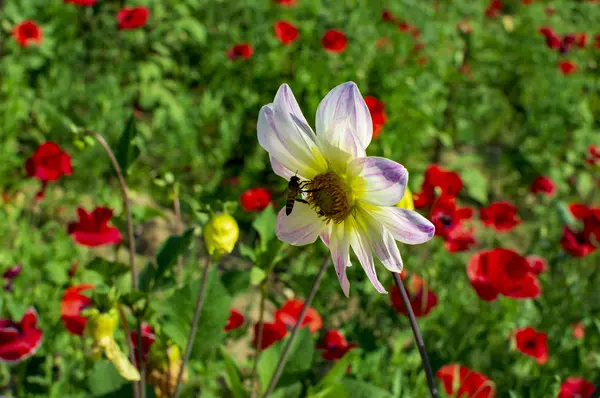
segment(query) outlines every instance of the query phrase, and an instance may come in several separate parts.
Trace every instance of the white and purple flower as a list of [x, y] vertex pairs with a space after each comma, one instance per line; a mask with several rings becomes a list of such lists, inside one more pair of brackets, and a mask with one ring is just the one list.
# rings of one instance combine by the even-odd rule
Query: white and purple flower
[[366, 149], [372, 138], [372, 122], [368, 108], [355, 83], [347, 82], [331, 90], [318, 106], [316, 120], [316, 135], [308, 124], [300, 109], [290, 88], [285, 83], [279, 88], [273, 103], [263, 106], [260, 111], [257, 126], [259, 143], [269, 154], [272, 167], [275, 173], [289, 181], [296, 174], [302, 182], [305, 191], [303, 195], [305, 203], [297, 201], [291, 214], [287, 216], [284, 208], [278, 214], [276, 231], [279, 239], [296, 246], [314, 243], [319, 236], [330, 249], [338, 278], [345, 295], [349, 296], [349, 284], [345, 268], [350, 266], [350, 246], [352, 248], [373, 286], [381, 293], [388, 293], [377, 278], [372, 252], [378, 257], [387, 269], [393, 272], [402, 272], [403, 263], [395, 240], [409, 244], [424, 243], [433, 237], [435, 228], [432, 223], [416, 212], [393, 206], [404, 197], [408, 180], [408, 171], [401, 165], [387, 158], [366, 156]]

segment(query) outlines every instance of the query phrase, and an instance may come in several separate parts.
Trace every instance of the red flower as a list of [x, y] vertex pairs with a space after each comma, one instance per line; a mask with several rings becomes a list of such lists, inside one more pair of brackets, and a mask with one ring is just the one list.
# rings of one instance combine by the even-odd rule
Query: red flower
[[120, 10], [117, 15], [118, 29], [122, 30], [135, 29], [141, 27], [145, 25], [150, 14], [149, 10], [146, 7], [140, 6], [136, 7], [125, 7]]
[[474, 237], [474, 233], [472, 229], [467, 229], [462, 226], [458, 226], [451, 230], [446, 238], [444, 245], [447, 251], [451, 253], [456, 252], [467, 251], [477, 243]]
[[[153, 328], [148, 324], [144, 322], [141, 326], [142, 338], [141, 344], [142, 346], [142, 361], [146, 364], [149, 350], [156, 339]], [[138, 363], [138, 357], [139, 353], [138, 348], [138, 335], [137, 331], [130, 331], [129, 335], [129, 339], [131, 343], [134, 348], [134, 362], [135, 366], [139, 368]]]
[[268, 206], [271, 201], [271, 196], [270, 192], [266, 189], [262, 188], [254, 188], [246, 190], [241, 196], [240, 201], [243, 209], [249, 212], [256, 211], [260, 211], [264, 209]]
[[33, 44], [41, 44], [43, 37], [42, 29], [34, 22], [30, 20], [25, 20], [27, 21], [22, 22], [15, 27], [12, 32], [13, 37], [19, 45], [23, 47], [27, 47]]
[[586, 237], [583, 231], [572, 231], [569, 227], [565, 226], [563, 229], [563, 235], [560, 241], [560, 243], [563, 249], [575, 257], [583, 257], [588, 255], [595, 251], [596, 247]]
[[289, 7], [295, 6], [297, 4], [297, 0], [273, 0], [277, 3], [282, 6]]
[[496, 18], [500, 13], [503, 7], [503, 2], [500, 0], [491, 0], [487, 7], [485, 11], [485, 15], [491, 18]]
[[19, 363], [35, 354], [42, 342], [43, 331], [37, 327], [38, 319], [38, 315], [33, 307], [29, 307], [23, 316], [21, 320], [17, 323], [9, 319], [0, 319], [0, 362], [11, 364]]
[[3, 274], [3, 278], [10, 281], [18, 276], [19, 276], [22, 271], [22, 266], [18, 264], [8, 268]]
[[442, 196], [434, 204], [431, 211], [431, 220], [435, 227], [435, 234], [445, 239], [449, 237], [452, 230], [458, 227], [463, 221], [471, 218], [473, 214], [473, 209], [466, 207], [457, 207], [455, 198], [450, 196]]
[[[586, 157], [585, 161], [588, 165], [593, 166], [600, 162], [600, 148], [595, 145], [590, 145], [588, 148], [588, 153]], [[600, 34], [599, 36], [598, 35], [600, 41]]]
[[242, 326], [245, 320], [245, 319], [242, 313], [234, 309], [230, 309], [230, 316], [227, 324], [224, 328], [225, 332], [226, 331], [234, 330]]
[[566, 60], [568, 61], [561, 61], [559, 62], [559, 66], [560, 70], [563, 75], [567, 76], [573, 73], [578, 70], [578, 67], [574, 62]]
[[553, 195], [556, 191], [556, 186], [552, 180], [548, 177], [543, 176], [539, 176], [531, 183], [530, 191], [535, 194], [541, 193], [547, 196]]
[[[275, 318], [280, 321], [285, 325], [289, 327], [293, 327], [299, 318], [301, 310], [305, 302], [296, 299], [292, 299], [285, 302], [283, 306], [275, 312]], [[318, 312], [311, 307], [309, 307], [306, 312], [301, 324], [301, 326], [308, 325], [310, 332], [314, 333], [322, 328], [322, 319]]]
[[460, 177], [457, 173], [447, 170], [435, 164], [431, 164], [426, 170], [424, 180], [422, 184], [421, 193], [414, 193], [414, 204], [416, 208], [421, 208], [428, 207], [432, 205], [436, 197], [435, 191], [438, 187], [441, 193], [440, 196], [446, 196], [455, 197], [463, 187], [463, 183]]
[[552, 28], [548, 27], [542, 27], [537, 30], [541, 33], [541, 34], [545, 36], [546, 42], [547, 47], [551, 49], [559, 49], [561, 46], [561, 38], [554, 32]]
[[583, 339], [585, 334], [585, 330], [584, 326], [582, 322], [578, 322], [571, 325], [573, 333], [573, 336], [577, 339]]
[[384, 11], [383, 9], [381, 16], [382, 20], [386, 22], [390, 22], [395, 24], [399, 23], [399, 19], [388, 10], [386, 8]]
[[585, 48], [587, 43], [587, 34], [585, 33], [576, 33], [575, 35], [576, 41], [575, 39], [575, 44], [580, 48]]
[[75, 285], [66, 289], [63, 295], [60, 306], [61, 320], [69, 332], [76, 335], [83, 335], [86, 323], [86, 318], [80, 315], [82, 310], [90, 306], [92, 302], [90, 298], [80, 293], [94, 288], [94, 285], [90, 284], [81, 284], [79, 285]]
[[385, 113], [385, 105], [380, 101], [376, 98], [372, 96], [365, 96], [364, 99], [371, 115], [373, 127], [373, 138], [377, 139], [381, 131], [387, 121], [387, 116]]
[[228, 52], [228, 57], [232, 60], [240, 59], [240, 58], [244, 59], [248, 59], [252, 56], [253, 52], [253, 47], [249, 44], [245, 43], [241, 43], [233, 46]]
[[[287, 333], [287, 329], [285, 324], [278, 319], [277, 319], [272, 323], [263, 323], [262, 337], [261, 340], [260, 349], [263, 350], [267, 348], [276, 342], [281, 340], [285, 337]], [[254, 326], [254, 331], [253, 346], [257, 347], [259, 325], [257, 322]]]
[[531, 255], [526, 257], [526, 260], [529, 266], [529, 271], [537, 275], [543, 272], [547, 272], [548, 266], [544, 258], [541, 257], [536, 255]]
[[[438, 303], [438, 297], [427, 285], [422, 278], [414, 274], [411, 274], [409, 283], [407, 285], [407, 291], [412, 309], [416, 317], [422, 317], [428, 315]], [[391, 288], [390, 297], [393, 308], [398, 312], [402, 314], [409, 315], [402, 299], [400, 291], [395, 284]]]
[[522, 353], [535, 359], [539, 365], [547, 362], [548, 358], [547, 333], [539, 332], [532, 328], [528, 327], [519, 329], [515, 332], [516, 348]]
[[65, 152], [63, 152], [57, 144], [53, 142], [45, 142], [39, 146], [31, 157], [26, 161], [25, 166], [27, 173], [30, 177], [35, 177], [44, 183], [50, 181], [56, 181], [63, 175], [72, 175], [72, 169], [70, 156]]
[[594, 390], [594, 385], [591, 383], [581, 378], [575, 377], [569, 377], [561, 386], [559, 394], [557, 398], [589, 398]]
[[575, 231], [566, 226], [563, 228], [563, 236], [560, 242], [564, 250], [576, 257], [583, 257], [595, 251], [596, 247], [593, 242], [600, 241], [600, 208], [590, 207], [580, 204], [570, 204], [569, 209], [575, 218], [583, 223], [583, 231]]
[[321, 40], [322, 45], [326, 51], [334, 53], [340, 53], [344, 51], [347, 45], [347, 38], [343, 32], [339, 30], [335, 29], [330, 29], [324, 35]]
[[535, 274], [531, 272], [530, 267], [526, 259], [515, 252], [511, 250], [500, 248], [478, 252], [471, 257], [467, 265], [467, 273], [471, 284], [480, 298], [486, 301], [494, 301], [501, 294], [505, 296], [518, 299], [537, 298], [541, 292], [541, 288]]
[[64, 3], [71, 3], [80, 6], [94, 6], [97, 0], [64, 0]]
[[596, 49], [600, 49], [600, 34], [596, 34], [594, 37], [595, 43], [595, 47]]
[[342, 358], [349, 350], [357, 346], [357, 344], [348, 344], [346, 339], [344, 335], [337, 330], [328, 330], [323, 338], [323, 343], [317, 345], [316, 348], [323, 351], [321, 355], [323, 359], [330, 360], [338, 360]]
[[112, 244], [118, 244], [122, 238], [121, 234], [117, 228], [108, 226], [108, 223], [114, 214], [111, 209], [104, 207], [97, 207], [91, 213], [87, 213], [82, 207], [77, 209], [79, 221], [68, 224], [68, 233], [72, 235], [75, 241], [79, 244], [90, 247]]
[[480, 217], [485, 226], [493, 228], [500, 232], [508, 232], [522, 221], [517, 217], [517, 208], [512, 203], [505, 201], [499, 201], [493, 203], [486, 208], [480, 208]]
[[436, 375], [441, 382], [446, 393], [454, 397], [469, 398], [495, 398], [495, 388], [493, 382], [487, 377], [466, 367], [456, 364], [450, 364], [444, 366], [437, 371]]
[[292, 24], [286, 21], [279, 21], [274, 24], [274, 31], [277, 38], [285, 45], [287, 45], [295, 41], [299, 33], [297, 28]]

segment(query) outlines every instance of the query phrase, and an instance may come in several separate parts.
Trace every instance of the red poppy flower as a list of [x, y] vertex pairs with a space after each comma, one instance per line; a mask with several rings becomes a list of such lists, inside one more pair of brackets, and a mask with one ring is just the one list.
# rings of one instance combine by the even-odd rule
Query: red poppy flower
[[559, 66], [560, 70], [563, 75], [567, 76], [577, 71], [578, 67], [574, 62], [566, 60], [568, 61], [561, 61], [559, 62]]
[[562, 42], [560, 36], [555, 33], [552, 28], [548, 27], [542, 27], [537, 30], [543, 35], [544, 35], [546, 44], [548, 48], [553, 49], [559, 49], [561, 46]]
[[[407, 285], [407, 292], [409, 296], [409, 300], [414, 313], [416, 317], [422, 317], [428, 315], [438, 303], [438, 297], [428, 286], [422, 278], [412, 273]], [[394, 283], [391, 288], [390, 295], [392, 306], [396, 311], [402, 314], [408, 315], [408, 312], [405, 306], [400, 292]]]
[[581, 378], [575, 377], [569, 377], [561, 386], [559, 394], [557, 398], [589, 398], [594, 390], [594, 385], [588, 381]]
[[323, 359], [330, 360], [338, 360], [342, 358], [349, 350], [357, 346], [357, 344], [348, 344], [346, 339], [344, 335], [337, 330], [332, 329], [326, 332], [323, 338], [323, 342], [316, 346], [318, 350], [323, 350], [321, 355]]
[[41, 329], [37, 328], [38, 319], [38, 315], [33, 307], [29, 307], [23, 316], [21, 320], [17, 323], [9, 319], [0, 319], [0, 362], [11, 364], [17, 364], [35, 354], [42, 342], [43, 333]]
[[585, 335], [585, 330], [584, 325], [582, 322], [578, 322], [571, 325], [574, 338], [579, 339], [583, 339]]
[[70, 156], [65, 152], [54, 142], [45, 142], [38, 147], [30, 158], [26, 161], [25, 166], [28, 176], [36, 178], [43, 182], [54, 181], [58, 180], [63, 175], [72, 175], [72, 169]]
[[19, 45], [23, 47], [27, 47], [33, 44], [37, 44], [38, 45], [42, 43], [43, 36], [42, 29], [34, 22], [30, 20], [19, 23], [13, 30], [12, 34], [14, 38]]
[[265, 210], [264, 209], [268, 206], [271, 201], [271, 196], [270, 192], [266, 189], [262, 188], [253, 188], [247, 190], [241, 195], [240, 200], [243, 209], [249, 212]]
[[535, 274], [531, 272], [530, 267], [526, 259], [514, 251], [502, 248], [495, 248], [497, 249], [482, 251], [474, 254], [470, 259], [467, 265], [467, 273], [471, 284], [480, 298], [486, 301], [494, 301], [501, 294], [505, 296], [518, 299], [537, 298], [541, 292], [541, 288]]
[[294, 6], [297, 4], [297, 0], [273, 0], [277, 3], [282, 6], [289, 7]]
[[543, 272], [547, 272], [548, 266], [544, 258], [541, 257], [536, 255], [531, 255], [526, 257], [526, 260], [529, 266], [529, 271], [537, 275]]
[[495, 18], [498, 17], [503, 7], [503, 2], [500, 0], [491, 0], [487, 7], [485, 11], [485, 15], [491, 18]]
[[146, 23], [150, 14], [148, 8], [141, 6], [136, 7], [125, 7], [120, 10], [117, 15], [118, 29], [123, 30], [135, 29], [144, 26]]
[[[262, 338], [261, 340], [260, 349], [263, 350], [267, 348], [276, 342], [281, 340], [285, 337], [287, 333], [287, 329], [285, 324], [278, 319], [276, 319], [275, 322], [269, 323], [263, 323]], [[253, 346], [257, 348], [258, 333], [259, 325], [257, 322], [254, 326], [254, 331]]]
[[7, 269], [3, 274], [3, 278], [4, 278], [6, 282], [4, 286], [4, 290], [8, 292], [11, 292], [13, 287], [12, 282], [13, 284], [13, 279], [17, 277], [21, 272], [22, 270], [22, 266], [17, 264]]
[[582, 257], [586, 256], [590, 254], [596, 250], [596, 248], [589, 240], [585, 235], [583, 231], [572, 231], [569, 227], [565, 226], [563, 229], [563, 235], [560, 241], [560, 243], [563, 249], [570, 254], [575, 257]]
[[[152, 345], [156, 340], [153, 328], [148, 324], [144, 322], [141, 326], [142, 338], [141, 344], [142, 346], [142, 360], [145, 364], [147, 361], [148, 353]], [[138, 335], [137, 331], [130, 331], [129, 335], [129, 339], [131, 343], [134, 348], [134, 362], [135, 366], [139, 368], [138, 363], [138, 357], [139, 353], [138, 348]]]
[[76, 335], [83, 335], [86, 323], [86, 318], [80, 315], [82, 310], [90, 306], [92, 302], [88, 296], [86, 296], [80, 293], [94, 288], [94, 285], [90, 284], [81, 284], [79, 285], [75, 285], [66, 289], [63, 295], [60, 306], [61, 320], [69, 332]]
[[547, 362], [548, 358], [547, 334], [542, 332], [537, 332], [534, 328], [529, 327], [518, 329], [515, 333], [516, 348], [522, 353], [535, 359], [539, 365]]
[[245, 320], [245, 319], [242, 313], [237, 310], [233, 309], [230, 309], [230, 316], [227, 324], [224, 328], [225, 332], [226, 331], [234, 330], [242, 326]]
[[288, 45], [297, 39], [299, 32], [297, 28], [292, 24], [286, 21], [279, 21], [274, 24], [274, 31], [276, 36], [284, 45]]
[[535, 194], [541, 193], [547, 196], [552, 196], [556, 191], [556, 186], [552, 180], [548, 177], [542, 176], [538, 176], [532, 183], [530, 187], [530, 191]]
[[322, 45], [326, 51], [334, 53], [340, 53], [344, 51], [347, 45], [347, 38], [343, 32], [339, 30], [335, 29], [330, 29], [324, 35], [321, 40]]
[[575, 35], [576, 41], [575, 39], [575, 44], [580, 48], [585, 48], [587, 44], [587, 34], [585, 33], [576, 33]]
[[436, 373], [437, 378], [441, 381], [445, 392], [453, 397], [470, 398], [495, 398], [495, 388], [493, 382], [487, 377], [464, 366], [456, 364], [450, 364], [442, 367]]
[[575, 218], [583, 222], [583, 233], [587, 239], [593, 239], [600, 242], [600, 208], [593, 207], [589, 207], [585, 205], [579, 204], [569, 204], [569, 209]]
[[493, 228], [497, 231], [502, 232], [508, 232], [522, 221], [517, 216], [517, 208], [511, 203], [507, 201], [499, 201], [493, 203], [486, 208], [480, 208], [480, 218], [485, 226]]
[[373, 129], [373, 138], [377, 139], [381, 131], [387, 121], [387, 116], [385, 113], [385, 105], [380, 101], [376, 98], [372, 96], [365, 96], [364, 99], [366, 103], [370, 113], [372, 119]]
[[600, 49], [600, 34], [596, 34], [594, 37], [595, 43], [595, 47], [596, 49]]
[[80, 6], [93, 6], [98, 1], [96, 0], [64, 0], [64, 3], [71, 3]]
[[435, 234], [445, 239], [449, 237], [452, 230], [459, 226], [463, 221], [471, 218], [473, 214], [473, 209], [466, 207], [457, 207], [455, 198], [450, 196], [442, 196], [434, 204], [431, 211], [431, 221], [435, 227]]
[[[595, 145], [590, 145], [588, 148], [588, 153], [586, 157], [585, 162], [589, 165], [593, 166], [599, 163], [600, 163], [600, 148]], [[598, 35], [600, 41], [600, 34], [599, 36]]]
[[451, 230], [445, 240], [444, 246], [449, 253], [457, 252], [466, 251], [473, 247], [477, 242], [474, 237], [474, 233], [473, 229], [468, 229], [463, 227], [459, 225]]
[[116, 227], [107, 226], [113, 215], [112, 209], [104, 207], [97, 207], [91, 213], [87, 213], [82, 207], [77, 209], [79, 221], [68, 224], [68, 233], [72, 235], [75, 241], [79, 244], [90, 247], [112, 244], [118, 244], [122, 238], [121, 234]]
[[[301, 300], [293, 299], [285, 302], [283, 306], [275, 312], [275, 318], [280, 321], [285, 325], [289, 327], [293, 327], [297, 321], [300, 315], [300, 313], [304, 304]], [[301, 326], [308, 325], [310, 332], [314, 333], [322, 328], [322, 319], [318, 312], [311, 307], [309, 307], [306, 312], [301, 324]]]
[[463, 187], [463, 183], [460, 177], [457, 173], [447, 170], [435, 164], [431, 164], [426, 170], [420, 193], [415, 193], [413, 197], [415, 208], [423, 208], [431, 206], [434, 202], [436, 197], [436, 189], [440, 190], [440, 196], [446, 196], [455, 197]]
[[388, 22], [395, 23], [395, 24], [399, 23], [399, 19], [388, 10], [387, 9], [382, 11], [381, 17], [383, 21]]
[[575, 218], [583, 223], [583, 230], [579, 231], [575, 231], [566, 226], [563, 228], [563, 236], [560, 243], [564, 250], [576, 257], [581, 257], [586, 256], [596, 250], [595, 242], [600, 241], [600, 208], [590, 207], [580, 204], [570, 204], [569, 209]]
[[228, 58], [232, 60], [241, 59], [248, 59], [252, 56], [253, 52], [253, 48], [250, 44], [244, 43], [234, 45], [228, 52]]

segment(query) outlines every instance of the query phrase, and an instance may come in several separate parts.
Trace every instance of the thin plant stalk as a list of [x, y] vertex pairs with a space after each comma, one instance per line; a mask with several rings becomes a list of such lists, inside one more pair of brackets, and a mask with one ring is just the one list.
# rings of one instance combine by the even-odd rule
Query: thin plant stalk
[[198, 295], [191, 328], [188, 338], [184, 357], [181, 368], [180, 368], [175, 386], [173, 397], [177, 398], [179, 394], [182, 382], [184, 371], [192, 352], [195, 336], [197, 332], [200, 315], [204, 299], [204, 294], [206, 289], [210, 264], [211, 266], [212, 255], [208, 255], [201, 279]]
[[[127, 233], [129, 245], [129, 258], [131, 269], [132, 283], [132, 289], [137, 289], [138, 283], [138, 277], [135, 262], [135, 238], [133, 230], [133, 225], [130, 202], [128, 194], [128, 188], [123, 174], [119, 164], [112, 150], [107, 142], [101, 134], [92, 131], [91, 133], [105, 150], [112, 164], [117, 176], [123, 200], [127, 221]], [[137, 330], [138, 336], [138, 342], [137, 346], [138, 350], [137, 357], [140, 370], [140, 376], [138, 397], [145, 398], [145, 365], [142, 360], [142, 343], [141, 320], [138, 320]]]
[[[178, 234], [183, 234], [183, 224], [182, 219], [180, 202], [179, 195], [179, 189], [176, 185], [173, 190], [173, 206], [175, 215], [176, 225], [176, 229]], [[183, 270], [183, 256], [179, 256], [177, 263], [177, 269], [176, 273], [177, 277], [177, 284], [180, 288], [182, 284]]]
[[282, 373], [286, 363], [290, 348], [301, 325], [303, 319], [316, 293], [327, 268], [331, 261], [329, 256], [327, 256], [320, 269], [314, 281], [313, 285], [309, 294], [305, 301], [298, 318], [291, 332], [290, 338], [287, 341], [274, 372], [263, 398], [267, 398], [274, 390]]
[[261, 347], [264, 325], [264, 310], [266, 298], [267, 290], [267, 284], [263, 282], [261, 289], [261, 298], [259, 312], [259, 316], [257, 336], [257, 344], [253, 367], [251, 373], [250, 377], [251, 383], [251, 398], [255, 398], [257, 392], [256, 387], [257, 379], [256, 381], [257, 369], [261, 351]]
[[410, 323], [415, 339], [416, 344], [420, 354], [426, 376], [428, 387], [433, 398], [439, 398], [438, 392], [435, 383], [433, 374], [425, 348], [423, 339], [418, 326], [416, 318], [412, 309], [408, 295], [399, 274], [394, 272], [393, 275], [395, 283], [401, 294], [404, 305], [407, 310]]

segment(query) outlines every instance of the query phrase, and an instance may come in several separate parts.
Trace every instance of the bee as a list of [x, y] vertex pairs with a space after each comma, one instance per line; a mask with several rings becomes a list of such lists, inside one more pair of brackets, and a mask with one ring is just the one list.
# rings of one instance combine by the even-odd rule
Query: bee
[[286, 215], [289, 216], [292, 212], [294, 206], [295, 200], [304, 203], [308, 203], [303, 199], [297, 199], [298, 195], [303, 192], [303, 189], [307, 182], [301, 182], [299, 177], [295, 176], [292, 176], [288, 184], [288, 191], [286, 205]]

